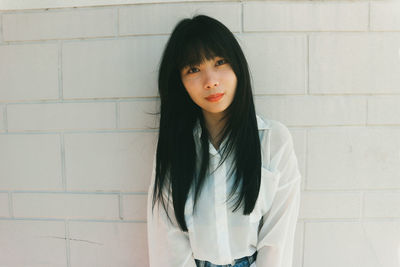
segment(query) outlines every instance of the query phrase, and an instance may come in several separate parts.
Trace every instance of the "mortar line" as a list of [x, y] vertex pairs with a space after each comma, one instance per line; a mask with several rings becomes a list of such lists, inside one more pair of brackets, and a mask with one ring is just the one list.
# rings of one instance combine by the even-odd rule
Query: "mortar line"
[[124, 220], [123, 207], [123, 203], [122, 194], [121, 191], [118, 195], [119, 201], [119, 216], [120, 220]]
[[58, 73], [58, 90], [59, 96], [58, 94], [58, 99], [62, 100], [63, 99], [62, 84], [62, 66], [61, 68], [62, 62], [62, 40], [59, 40], [58, 43], [58, 63], [57, 67]]
[[4, 43], [4, 39], [3, 28], [3, 15], [0, 10], [0, 43]]
[[61, 169], [62, 187], [64, 192], [66, 192], [67, 191], [66, 176], [65, 157], [65, 146], [64, 133], [60, 133], [60, 141], [61, 159]]
[[368, 32], [371, 32], [371, 1], [372, 0], [368, 1]]
[[311, 130], [306, 128], [305, 145], [305, 166], [304, 170], [305, 174], [304, 185], [304, 190], [307, 190], [308, 188], [308, 158], [309, 136], [309, 131]]
[[369, 115], [368, 117], [369, 113], [369, 101], [370, 97], [368, 96], [366, 96], [366, 118], [365, 125], [367, 128], [368, 124], [368, 120], [369, 118], [368, 119]]
[[10, 218], [14, 218], [13, 206], [12, 193], [13, 192], [8, 192], [8, 200], [9, 204], [8, 202], [9, 214]]
[[306, 34], [307, 40], [306, 38], [307, 47], [306, 52], [307, 50], [306, 67], [307, 74], [306, 77], [306, 94], [309, 95], [310, 95], [310, 35], [308, 34]]
[[115, 36], [118, 37], [120, 36], [119, 22], [120, 20], [120, 9], [118, 6], [114, 9], [116, 9], [115, 14], [116, 12], [116, 19], [115, 32]]
[[69, 267], [71, 266], [70, 261], [70, 239], [69, 226], [69, 222], [66, 218], [66, 220], [64, 220], [65, 227], [66, 241], [66, 251], [67, 263], [67, 267]]
[[115, 102], [115, 113], [116, 111], [115, 118], [116, 120], [115, 125], [116, 129], [119, 129], [119, 125], [120, 113], [120, 106], [119, 102]]
[[240, 0], [241, 6], [241, 10], [240, 8], [241, 14], [241, 24], [240, 33], [243, 34], [244, 32], [244, 14], [243, 9], [244, 11], [244, 5], [243, 0]]
[[5, 133], [6, 133], [10, 132], [8, 130], [8, 117], [7, 110], [8, 106], [9, 105], [5, 104], [3, 110], [3, 118]]
[[306, 223], [307, 222], [303, 221], [303, 232], [302, 239], [303, 237], [302, 242], [302, 252], [301, 265], [302, 267], [306, 266], [304, 264], [305, 259], [304, 261], [305, 249], [305, 244], [306, 228]]

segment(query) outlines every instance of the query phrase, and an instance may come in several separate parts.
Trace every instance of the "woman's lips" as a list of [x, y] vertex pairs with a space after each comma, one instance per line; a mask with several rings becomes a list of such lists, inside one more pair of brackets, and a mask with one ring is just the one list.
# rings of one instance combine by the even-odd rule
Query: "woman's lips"
[[207, 100], [211, 102], [215, 102], [219, 100], [223, 97], [224, 93], [217, 93], [219, 94], [214, 94], [207, 97], [206, 98]]

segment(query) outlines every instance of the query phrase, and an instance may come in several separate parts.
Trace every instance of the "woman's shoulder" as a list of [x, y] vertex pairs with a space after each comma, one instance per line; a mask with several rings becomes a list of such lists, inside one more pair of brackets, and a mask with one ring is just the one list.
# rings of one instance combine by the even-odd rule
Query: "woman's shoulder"
[[262, 143], [262, 147], [263, 153], [269, 155], [267, 160], [264, 164], [271, 169], [275, 169], [281, 160], [285, 160], [289, 155], [293, 149], [293, 138], [291, 133], [288, 127], [283, 123], [281, 121], [275, 120], [261, 116], [259, 117], [265, 124], [267, 131], [269, 131], [266, 135], [264, 132], [264, 138]]
[[285, 124], [280, 121], [267, 118], [260, 116], [260, 117], [267, 126], [268, 124], [268, 134], [264, 135], [267, 139], [263, 140], [262, 145], [262, 149], [264, 154], [269, 156], [263, 160], [267, 160], [263, 164], [271, 171], [279, 170], [289, 161], [293, 160], [294, 144], [292, 135], [289, 129]]
[[280, 121], [268, 118], [268, 117], [262, 115], [256, 114], [259, 130], [263, 130], [268, 129], [270, 132], [271, 139], [273, 137], [275, 141], [291, 139], [291, 134], [289, 129], [285, 124]]

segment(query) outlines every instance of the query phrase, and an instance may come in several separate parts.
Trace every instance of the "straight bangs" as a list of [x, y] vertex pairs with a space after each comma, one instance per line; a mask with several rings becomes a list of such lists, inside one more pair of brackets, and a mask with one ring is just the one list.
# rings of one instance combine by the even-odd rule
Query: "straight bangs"
[[185, 41], [180, 43], [179, 53], [176, 58], [176, 65], [179, 71], [187, 67], [191, 68], [199, 65], [203, 63], [207, 60], [211, 60], [217, 57], [221, 57], [231, 64], [233, 63], [233, 55], [229, 54], [231, 45], [230, 46], [231, 41], [224, 38], [226, 34], [220, 33], [218, 27], [207, 27], [208, 25], [201, 24], [203, 25], [194, 25], [194, 27], [188, 29], [184, 37]]

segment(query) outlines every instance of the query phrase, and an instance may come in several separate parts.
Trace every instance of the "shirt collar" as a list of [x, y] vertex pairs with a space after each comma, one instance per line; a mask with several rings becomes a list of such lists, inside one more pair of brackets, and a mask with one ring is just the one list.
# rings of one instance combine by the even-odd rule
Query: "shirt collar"
[[[261, 130], [270, 129], [270, 126], [269, 121], [256, 114], [257, 124], [258, 129]], [[200, 124], [199, 119], [198, 119], [195, 124], [193, 131], [194, 137], [196, 137], [199, 139], [200, 139], [202, 132], [202, 130]], [[215, 155], [220, 152], [218, 152], [210, 142], [210, 148], [209, 150], [212, 155]], [[223, 140], [223, 142], [221, 144], [222, 147], [224, 145], [226, 140]]]

